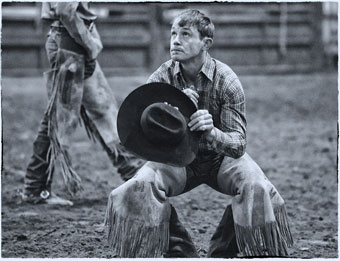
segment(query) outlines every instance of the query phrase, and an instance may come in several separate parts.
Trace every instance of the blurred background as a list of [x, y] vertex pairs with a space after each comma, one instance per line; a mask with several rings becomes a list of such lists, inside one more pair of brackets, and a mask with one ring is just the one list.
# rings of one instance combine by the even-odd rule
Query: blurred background
[[[169, 47], [170, 25], [173, 18], [178, 12], [186, 8], [197, 8], [209, 15], [212, 19], [216, 28], [214, 43], [211, 53], [212, 56], [228, 64], [238, 73], [297, 73], [336, 69], [338, 58], [337, 28], [338, 22], [338, 2], [242, 3], [237, 2], [215, 3], [134, 3], [92, 2], [91, 7], [98, 15], [97, 26], [103, 40], [104, 48], [99, 60], [107, 75], [125, 74], [130, 75], [154, 71], [163, 62], [169, 58], [168, 51]], [[40, 9], [41, 3], [31, 2], [8, 2], [2, 4], [2, 75], [38, 75], [48, 67], [47, 59], [44, 48], [45, 36], [49, 27], [44, 26], [40, 18]]]
[[[98, 15], [97, 25], [105, 47], [99, 58], [119, 105], [132, 90], [145, 83], [151, 73], [170, 57], [168, 53], [171, 21], [176, 14], [186, 8], [197, 8], [211, 16], [216, 28], [214, 44], [210, 52], [213, 57], [226, 63], [238, 74], [244, 89], [247, 101], [247, 151], [260, 166], [285, 200], [295, 244], [290, 250], [290, 257], [298, 258], [338, 258], [338, 41], [338, 2], [264, 2], [158, 3], [106, 3], [92, 2], [91, 6]], [[2, 133], [1, 198], [1, 257], [10, 258], [113, 258], [102, 227], [109, 192], [123, 182], [105, 154], [100, 145], [89, 141], [84, 128], [78, 127], [70, 144], [73, 168], [80, 174], [84, 190], [72, 198], [67, 192], [58, 166], [52, 191], [63, 197], [71, 200], [76, 204], [71, 208], [54, 207], [42, 204], [33, 206], [22, 202], [20, 195], [38, 126], [47, 104], [46, 85], [42, 76], [48, 65], [44, 45], [48, 28], [40, 19], [40, 2], [6, 2], [2, 4], [1, 67], [1, 129]], [[191, 235], [201, 258], [206, 256], [210, 239], [223, 213], [229, 198], [203, 185], [170, 201], [177, 208], [179, 217]]]

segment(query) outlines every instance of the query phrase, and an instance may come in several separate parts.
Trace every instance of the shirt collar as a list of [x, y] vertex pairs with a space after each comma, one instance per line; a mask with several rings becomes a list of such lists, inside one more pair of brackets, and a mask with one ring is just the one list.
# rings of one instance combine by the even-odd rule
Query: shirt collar
[[201, 69], [201, 71], [212, 83], [213, 79], [213, 75], [215, 67], [211, 57], [207, 52], [205, 61]]
[[[204, 64], [203, 64], [200, 72], [201, 72], [211, 81], [213, 81], [213, 75], [215, 67], [211, 57], [208, 52], [206, 55], [206, 58]], [[182, 74], [181, 71], [180, 67], [180, 63], [176, 61], [175, 63], [174, 70], [174, 75], [176, 75], [178, 76]]]

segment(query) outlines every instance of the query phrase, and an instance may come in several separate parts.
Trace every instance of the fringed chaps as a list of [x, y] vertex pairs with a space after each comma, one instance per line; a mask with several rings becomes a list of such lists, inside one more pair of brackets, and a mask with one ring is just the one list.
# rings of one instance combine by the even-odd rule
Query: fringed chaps
[[[178, 190], [175, 195], [180, 194], [181, 188], [176, 188], [181, 184], [183, 169], [177, 168], [167, 169], [163, 171], [159, 168], [153, 169], [150, 164], [146, 164], [137, 172], [136, 176], [112, 191], [109, 197], [106, 215], [106, 224], [109, 229], [108, 240], [117, 257], [160, 257], [168, 248], [169, 234], [170, 207], [164, 190]], [[245, 155], [241, 160], [225, 160], [221, 169], [225, 183], [221, 182], [218, 184], [227, 192], [234, 191], [231, 202], [232, 214], [238, 248], [242, 257], [259, 257], [263, 256], [282, 257], [288, 255], [288, 248], [294, 243], [289, 227], [284, 201], [276, 189], [264, 175], [261, 169], [255, 165], [249, 156]], [[167, 175], [172, 175], [167, 179]]]
[[[52, 170], [57, 159], [59, 160], [64, 180], [69, 192], [73, 195], [81, 189], [81, 180], [79, 176], [72, 167], [70, 156], [67, 151], [70, 141], [71, 136], [78, 124], [83, 123], [88, 136], [94, 142], [98, 141], [103, 148], [115, 162], [120, 154], [116, 147], [118, 140], [118, 136], [115, 121], [118, 109], [117, 108], [116, 101], [111, 90], [99, 65], [97, 63], [94, 73], [87, 81], [88, 92], [84, 94], [84, 56], [64, 49], [59, 49], [56, 68], [45, 73], [47, 80], [47, 85], [49, 100], [47, 112], [49, 121], [49, 130], [48, 134], [51, 141], [48, 157], [49, 157], [48, 182], [51, 178]], [[105, 115], [98, 118], [98, 113]], [[108, 146], [109, 143], [114, 145]]]
[[293, 239], [289, 228], [288, 219], [283, 199], [281, 197], [274, 187], [271, 188], [271, 193], [266, 189], [260, 186], [255, 185], [254, 187], [249, 187], [245, 188], [244, 194], [241, 200], [235, 200], [232, 204], [237, 244], [241, 255], [249, 257], [271, 256], [276, 257], [288, 256], [288, 247], [293, 246]]
[[152, 258], [161, 257], [167, 251], [169, 243], [169, 224], [171, 209], [168, 201], [164, 195], [159, 195], [159, 190], [155, 188], [154, 176], [148, 167], [144, 166], [139, 172], [149, 171], [150, 177], [140, 180], [138, 178], [144, 175], [138, 175], [120, 186], [116, 189], [112, 191], [109, 197], [106, 214], [105, 223], [108, 228], [108, 241], [113, 250], [114, 254], [119, 257], [128, 258]]
[[51, 142], [48, 154], [49, 160], [49, 174], [48, 181], [51, 177], [51, 172], [57, 159], [59, 160], [61, 167], [64, 180], [69, 192], [73, 195], [81, 189], [81, 179], [72, 167], [70, 157], [67, 151], [71, 136], [77, 126], [80, 119], [80, 110], [83, 96], [84, 82], [84, 56], [63, 49], [59, 49], [57, 55], [60, 62], [56, 69], [45, 73], [47, 77], [47, 83], [49, 100], [47, 112], [49, 121], [48, 132]]

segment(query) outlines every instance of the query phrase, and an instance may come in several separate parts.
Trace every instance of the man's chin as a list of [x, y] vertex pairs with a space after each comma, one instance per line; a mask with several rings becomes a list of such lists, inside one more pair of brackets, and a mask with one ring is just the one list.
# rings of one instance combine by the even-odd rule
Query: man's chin
[[177, 55], [171, 55], [171, 59], [174, 61], [180, 62], [184, 60], [182, 59], [181, 58], [181, 57]]

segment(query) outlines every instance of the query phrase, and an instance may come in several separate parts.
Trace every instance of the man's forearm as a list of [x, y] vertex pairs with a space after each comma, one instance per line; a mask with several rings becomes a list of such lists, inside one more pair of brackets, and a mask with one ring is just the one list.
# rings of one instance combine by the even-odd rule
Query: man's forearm
[[246, 144], [246, 139], [245, 135], [242, 134], [237, 132], [224, 132], [215, 127], [214, 127], [209, 134], [206, 135], [206, 138], [209, 143], [210, 147], [217, 152], [221, 152], [225, 154], [227, 156], [234, 158], [238, 158], [242, 156], [245, 152]]

